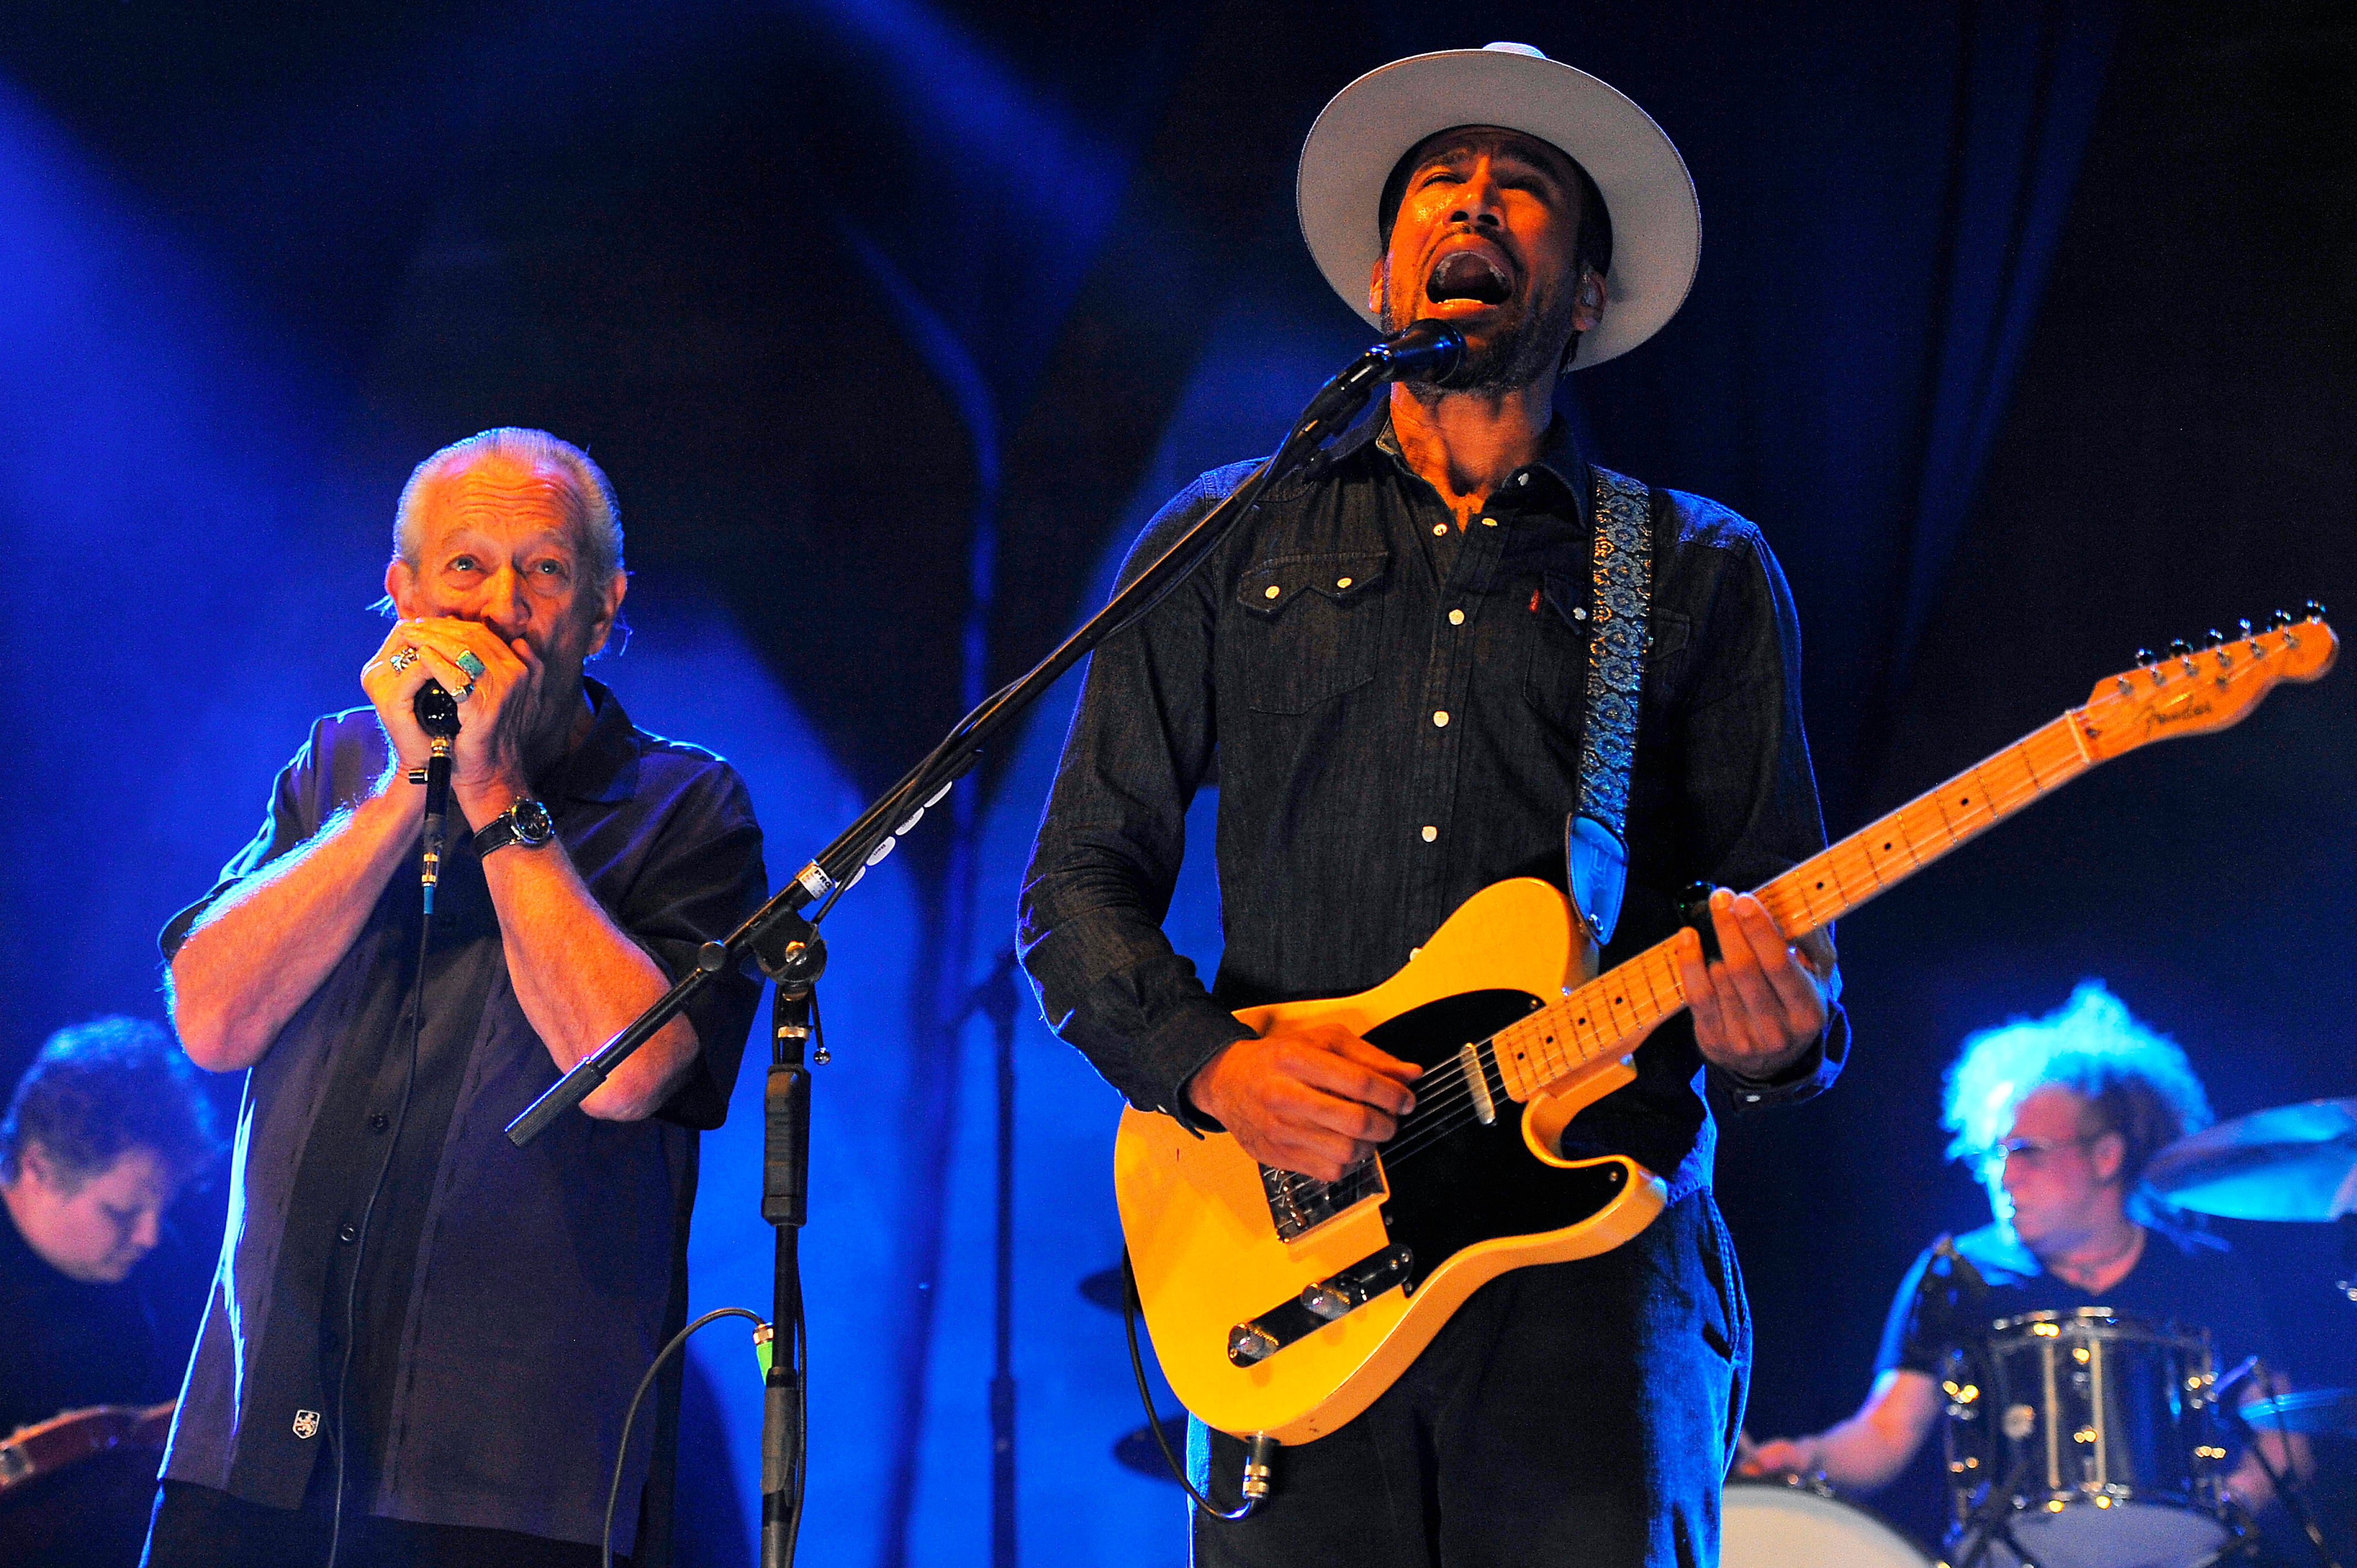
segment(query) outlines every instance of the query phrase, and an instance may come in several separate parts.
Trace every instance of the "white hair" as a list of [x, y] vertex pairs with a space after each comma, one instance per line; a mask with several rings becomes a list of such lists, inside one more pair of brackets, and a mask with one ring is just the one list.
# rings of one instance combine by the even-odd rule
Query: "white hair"
[[583, 583], [601, 589], [616, 572], [624, 570], [623, 536], [615, 493], [606, 475], [583, 450], [545, 431], [519, 427], [494, 427], [443, 447], [417, 465], [400, 494], [393, 526], [394, 554], [414, 571], [419, 567], [418, 504], [429, 486], [486, 460], [503, 460], [564, 478], [573, 497]]

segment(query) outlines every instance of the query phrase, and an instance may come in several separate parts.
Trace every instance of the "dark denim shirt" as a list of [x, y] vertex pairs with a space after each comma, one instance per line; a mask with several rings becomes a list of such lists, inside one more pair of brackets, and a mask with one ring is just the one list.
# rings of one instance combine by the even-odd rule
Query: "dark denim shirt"
[[[1588, 647], [1577, 612], [1591, 598], [1591, 477], [1559, 420], [1542, 459], [1510, 476], [1462, 535], [1437, 493], [1401, 460], [1380, 414], [1344, 437], [1326, 464], [1275, 488], [1183, 585], [1093, 656], [1022, 891], [1020, 949], [1050, 1024], [1135, 1104], [1197, 1124], [1182, 1086], [1213, 1053], [1245, 1031], [1232, 1008], [1362, 991], [1387, 978], [1468, 897], [1501, 878], [1533, 875], [1563, 887], [1565, 818], [1576, 810]], [[1670, 935], [1681, 889], [1696, 880], [1749, 889], [1822, 848], [1825, 840], [1801, 719], [1797, 625], [1782, 575], [1755, 527], [1717, 504], [1680, 491], [1655, 491], [1652, 618], [1630, 801], [1630, 890], [1608, 965]], [[1576, 1119], [1566, 1143], [1629, 1154], [1671, 1179], [1674, 1198], [1707, 1183], [1715, 1138], [1690, 1021], [1682, 1014], [1636, 1052], [1640, 1079]], [[1184, 851], [1184, 814], [1197, 789], [1214, 784], [1224, 952], [1209, 991], [1160, 930]], [[1209, 472], [1163, 509], [1135, 545], [1125, 575], [1153, 559], [1250, 471], [1243, 464]], [[1804, 1099], [1833, 1080], [1847, 1050], [1847, 1021], [1837, 1006], [1824, 1037], [1774, 1085], [1739, 1085], [1746, 1101]]]
[[[454, 813], [427, 961], [415, 1080], [403, 1114], [421, 895], [414, 874], [396, 874], [353, 945], [249, 1073], [239, 1116], [227, 1236], [163, 1473], [273, 1507], [297, 1507], [317, 1465], [333, 1463], [317, 1417], [330, 1412], [352, 1242], [389, 1138], [398, 1134], [392, 1169], [367, 1228], [349, 1412], [356, 1502], [386, 1517], [595, 1542], [630, 1392], [684, 1307], [684, 1251], [699, 1130], [721, 1124], [759, 990], [732, 974], [688, 1010], [702, 1049], [693, 1074], [652, 1120], [616, 1123], [569, 1113], [524, 1150], [510, 1144], [503, 1126], [559, 1077], [516, 996], [481, 865]], [[589, 682], [596, 722], [587, 740], [536, 786], [581, 879], [618, 924], [673, 978], [693, 967], [697, 946], [735, 928], [766, 896], [759, 832], [737, 774], [714, 754], [637, 730], [609, 690]], [[212, 890], [169, 923], [161, 940], [167, 960], [210, 905], [312, 837], [330, 817], [367, 793], [386, 765], [386, 738], [370, 708], [323, 718], [276, 781], [265, 823]], [[632, 1536], [656, 1423], [641, 1412], [617, 1516], [617, 1550]]]

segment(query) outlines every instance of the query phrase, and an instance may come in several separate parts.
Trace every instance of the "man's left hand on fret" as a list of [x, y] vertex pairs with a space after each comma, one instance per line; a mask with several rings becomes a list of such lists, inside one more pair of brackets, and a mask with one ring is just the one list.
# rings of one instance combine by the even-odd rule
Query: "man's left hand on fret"
[[1712, 893], [1708, 906], [1721, 956], [1706, 963], [1700, 936], [1689, 928], [1677, 933], [1675, 953], [1701, 1055], [1713, 1065], [1750, 1081], [1770, 1080], [1802, 1057], [1822, 1033], [1841, 985], [1832, 940], [1822, 931], [1813, 931], [1789, 944], [1758, 898], [1720, 888]]

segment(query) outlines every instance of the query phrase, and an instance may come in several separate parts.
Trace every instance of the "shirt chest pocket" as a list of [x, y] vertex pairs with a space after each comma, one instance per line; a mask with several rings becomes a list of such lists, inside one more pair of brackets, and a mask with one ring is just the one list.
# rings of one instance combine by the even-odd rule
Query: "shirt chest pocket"
[[[1525, 694], [1531, 704], [1567, 731], [1578, 727], [1585, 711], [1590, 652], [1591, 584], [1585, 575], [1550, 573], [1535, 586], [1527, 606], [1531, 623], [1524, 685]], [[1681, 659], [1689, 639], [1690, 619], [1655, 608], [1652, 611], [1645, 658], [1648, 670], [1665, 669]]]
[[1389, 552], [1282, 555], [1265, 560], [1245, 575], [1239, 586], [1247, 699], [1254, 711], [1275, 714], [1302, 714], [1373, 679], [1382, 645], [1387, 596], [1378, 591], [1388, 578]]

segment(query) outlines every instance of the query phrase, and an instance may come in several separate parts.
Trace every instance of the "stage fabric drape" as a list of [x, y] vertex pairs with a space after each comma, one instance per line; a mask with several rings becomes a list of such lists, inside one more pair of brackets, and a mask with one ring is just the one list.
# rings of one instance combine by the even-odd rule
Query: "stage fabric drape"
[[[1696, 170], [1708, 234], [1703, 276], [1684, 317], [1652, 349], [1576, 380], [1565, 401], [1605, 461], [1728, 501], [1761, 521], [1803, 589], [1812, 671], [1812, 725], [1830, 813], [1852, 811], [1996, 437], [2099, 96], [2115, 28], [2111, 9], [2039, 0], [1968, 0], [1961, 5], [1803, 16], [1733, 7], [1666, 34], [1631, 20], [1584, 19], [1579, 38], [1559, 39], [1535, 12], [1522, 33], [1629, 89], [1671, 129]], [[877, 1560], [889, 1566], [907, 1560], [933, 1316], [920, 1304], [877, 1343], [897, 1358], [889, 1497]], [[1055, 342], [1149, 339], [1187, 349], [1210, 329], [1157, 313], [1171, 293], [1092, 274], [1077, 290]], [[1157, 191], [1153, 231], [1191, 277], [1183, 297], [1200, 311], [1245, 274], [1219, 233], [1189, 231], [1206, 214], [1171, 207]], [[947, 1165], [938, 1146], [908, 1152], [909, 1236], [931, 1240], [908, 1263], [921, 1274], [937, 1263]], [[1006, 467], [1002, 511], [1009, 552], [1024, 556], [1058, 495], [1059, 475], [1017, 458]], [[1045, 429], [1113, 390], [1046, 381], [1012, 429]], [[1374, 58], [1463, 43], [1380, 18]], [[928, 953], [958, 972], [917, 979], [920, 994], [948, 995], [983, 956], [931, 945]], [[1293, 82], [1303, 121], [1354, 62]], [[1136, 268], [1142, 247], [1116, 231], [1101, 253], [1100, 273]], [[1010, 339], [1003, 328], [966, 320], [980, 354]], [[1159, 184], [1168, 148], [1154, 144], [1135, 177]], [[992, 385], [1022, 386], [1024, 367], [985, 364]], [[1339, 31], [1326, 41], [1338, 59], [1372, 41]], [[940, 275], [938, 256], [909, 258], [909, 276]], [[920, 1081], [955, 1082], [952, 1051]], [[1169, 114], [1200, 116], [1200, 102], [1180, 95]], [[1254, 250], [1298, 242], [1274, 231], [1254, 237]], [[1142, 469], [1151, 443], [1137, 440], [1125, 458]], [[1037, 600], [1011, 614], [1029, 629]]]

